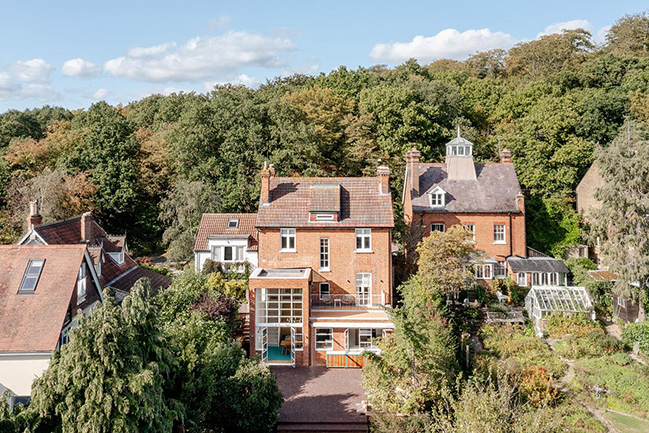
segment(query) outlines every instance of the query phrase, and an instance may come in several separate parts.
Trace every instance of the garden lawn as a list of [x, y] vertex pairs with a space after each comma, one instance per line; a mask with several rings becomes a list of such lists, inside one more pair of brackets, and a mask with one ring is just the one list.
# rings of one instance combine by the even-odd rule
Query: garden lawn
[[[575, 362], [575, 377], [572, 386], [581, 397], [595, 405], [601, 406], [627, 413], [644, 418], [649, 417], [649, 368], [632, 361], [628, 355], [621, 353], [598, 358], [582, 359]], [[607, 391], [601, 399], [594, 398], [593, 386], [605, 387]]]
[[618, 413], [607, 411], [604, 415], [611, 423], [620, 433], [644, 433], [649, 432], [649, 422], [645, 421], [632, 417], [623, 415]]

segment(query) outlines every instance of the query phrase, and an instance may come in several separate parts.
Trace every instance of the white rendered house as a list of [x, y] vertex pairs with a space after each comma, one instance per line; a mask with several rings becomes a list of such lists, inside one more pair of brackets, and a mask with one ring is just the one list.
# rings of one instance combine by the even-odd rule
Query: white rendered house
[[226, 265], [232, 265], [248, 263], [252, 272], [258, 265], [258, 248], [256, 224], [257, 214], [203, 214], [197, 234], [194, 248], [195, 268], [197, 272], [201, 271], [207, 259]]

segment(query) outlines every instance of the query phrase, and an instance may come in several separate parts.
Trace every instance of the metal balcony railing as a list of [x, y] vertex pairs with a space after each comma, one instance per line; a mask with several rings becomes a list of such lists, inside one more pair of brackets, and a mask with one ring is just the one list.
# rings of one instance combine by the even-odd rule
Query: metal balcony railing
[[371, 309], [376, 309], [386, 305], [387, 301], [385, 294], [381, 292], [381, 294], [364, 295], [350, 294], [337, 294], [325, 295], [313, 294], [310, 296], [311, 308], [320, 309], [334, 309], [339, 310], [362, 309], [366, 308]]

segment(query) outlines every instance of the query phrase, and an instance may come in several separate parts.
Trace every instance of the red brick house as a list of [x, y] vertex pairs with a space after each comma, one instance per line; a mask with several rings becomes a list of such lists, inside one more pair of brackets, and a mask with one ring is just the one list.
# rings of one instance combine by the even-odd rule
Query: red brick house
[[257, 220], [258, 266], [249, 278], [251, 354], [258, 353], [266, 362], [307, 365], [346, 366], [362, 366], [363, 360], [359, 355], [365, 349], [374, 349], [373, 339], [394, 327], [383, 308], [392, 304], [391, 230], [394, 224], [389, 183], [389, 168], [380, 166], [376, 177], [354, 178], [305, 178], [275, 177], [273, 167], [266, 167], [261, 173], [261, 194]]
[[69, 329], [74, 325], [78, 310], [87, 315], [102, 298], [97, 275], [87, 246], [83, 244], [73, 245], [0, 245], [0, 330], [0, 396], [5, 391], [9, 391], [9, 405], [28, 401], [31, 394], [31, 386], [35, 377], [40, 376], [49, 364], [51, 353], [61, 345], [67, 343]]
[[75, 245], [82, 244], [87, 245], [102, 289], [109, 287], [116, 292], [116, 297], [119, 301], [130, 292], [131, 287], [141, 278], [148, 278], [154, 290], [171, 285], [171, 278], [140, 267], [131, 257], [128, 252], [126, 236], [122, 235], [108, 235], [100, 225], [96, 223], [91, 213], [85, 213], [81, 216], [42, 225], [42, 218], [38, 211], [38, 201], [30, 202], [30, 213], [28, 217], [28, 232], [18, 241], [18, 245]]
[[484, 251], [488, 258], [485, 264], [476, 267], [476, 279], [488, 280], [503, 277], [508, 274], [507, 260], [514, 257], [527, 258], [524, 198], [508, 150], [501, 151], [501, 163], [475, 163], [473, 159], [473, 144], [460, 136], [458, 130], [458, 136], [447, 144], [445, 163], [424, 163], [420, 161], [420, 152], [414, 148], [406, 154], [406, 166], [403, 196], [404, 217], [412, 232], [426, 237], [433, 230], [444, 231], [452, 226], [461, 225], [471, 233], [476, 249]]

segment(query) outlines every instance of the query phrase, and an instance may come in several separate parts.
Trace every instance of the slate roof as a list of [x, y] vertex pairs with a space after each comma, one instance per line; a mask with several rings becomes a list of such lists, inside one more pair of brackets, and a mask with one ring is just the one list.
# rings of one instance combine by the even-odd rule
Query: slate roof
[[[448, 180], [446, 163], [417, 163], [414, 168], [419, 171], [419, 179], [421, 195], [412, 199], [412, 207], [415, 212], [450, 213], [513, 212], [518, 214], [519, 210], [516, 200], [517, 195], [522, 193], [513, 164], [489, 163], [480, 163], [475, 165], [477, 180]], [[446, 206], [439, 208], [431, 208], [428, 193], [437, 186], [441, 187], [446, 193]]]
[[[390, 194], [380, 194], [379, 188], [380, 182], [377, 177], [361, 177], [357, 178], [347, 177], [323, 178], [273, 177], [270, 181], [270, 203], [259, 207], [257, 223], [257, 228], [273, 228], [288, 227], [292, 228], [319, 227], [339, 228], [362, 227], [383, 227], [390, 228], [394, 226], [393, 214]], [[309, 214], [312, 186], [340, 184], [340, 222], [310, 222]]]
[[545, 272], [543, 273], [551, 272], [568, 273], [569, 271], [564, 262], [560, 259], [545, 257], [525, 258], [527, 259], [515, 257], [507, 259], [512, 271], [516, 273], [523, 272]]
[[[194, 251], [209, 251], [208, 246], [208, 239], [212, 236], [237, 236], [235, 237], [249, 236], [248, 245], [248, 251], [258, 251], [257, 231], [255, 227], [257, 219], [257, 213], [205, 213], [202, 216], [198, 230], [194, 247]], [[228, 228], [228, 222], [232, 219], [238, 219], [239, 223], [237, 228]]]
[[[5, 245], [0, 247], [0, 352], [32, 352], [51, 351], [56, 348], [72, 296], [76, 287], [78, 272], [84, 258], [85, 244], [77, 245]], [[17, 294], [27, 265], [30, 259], [46, 259], [34, 294]]]

